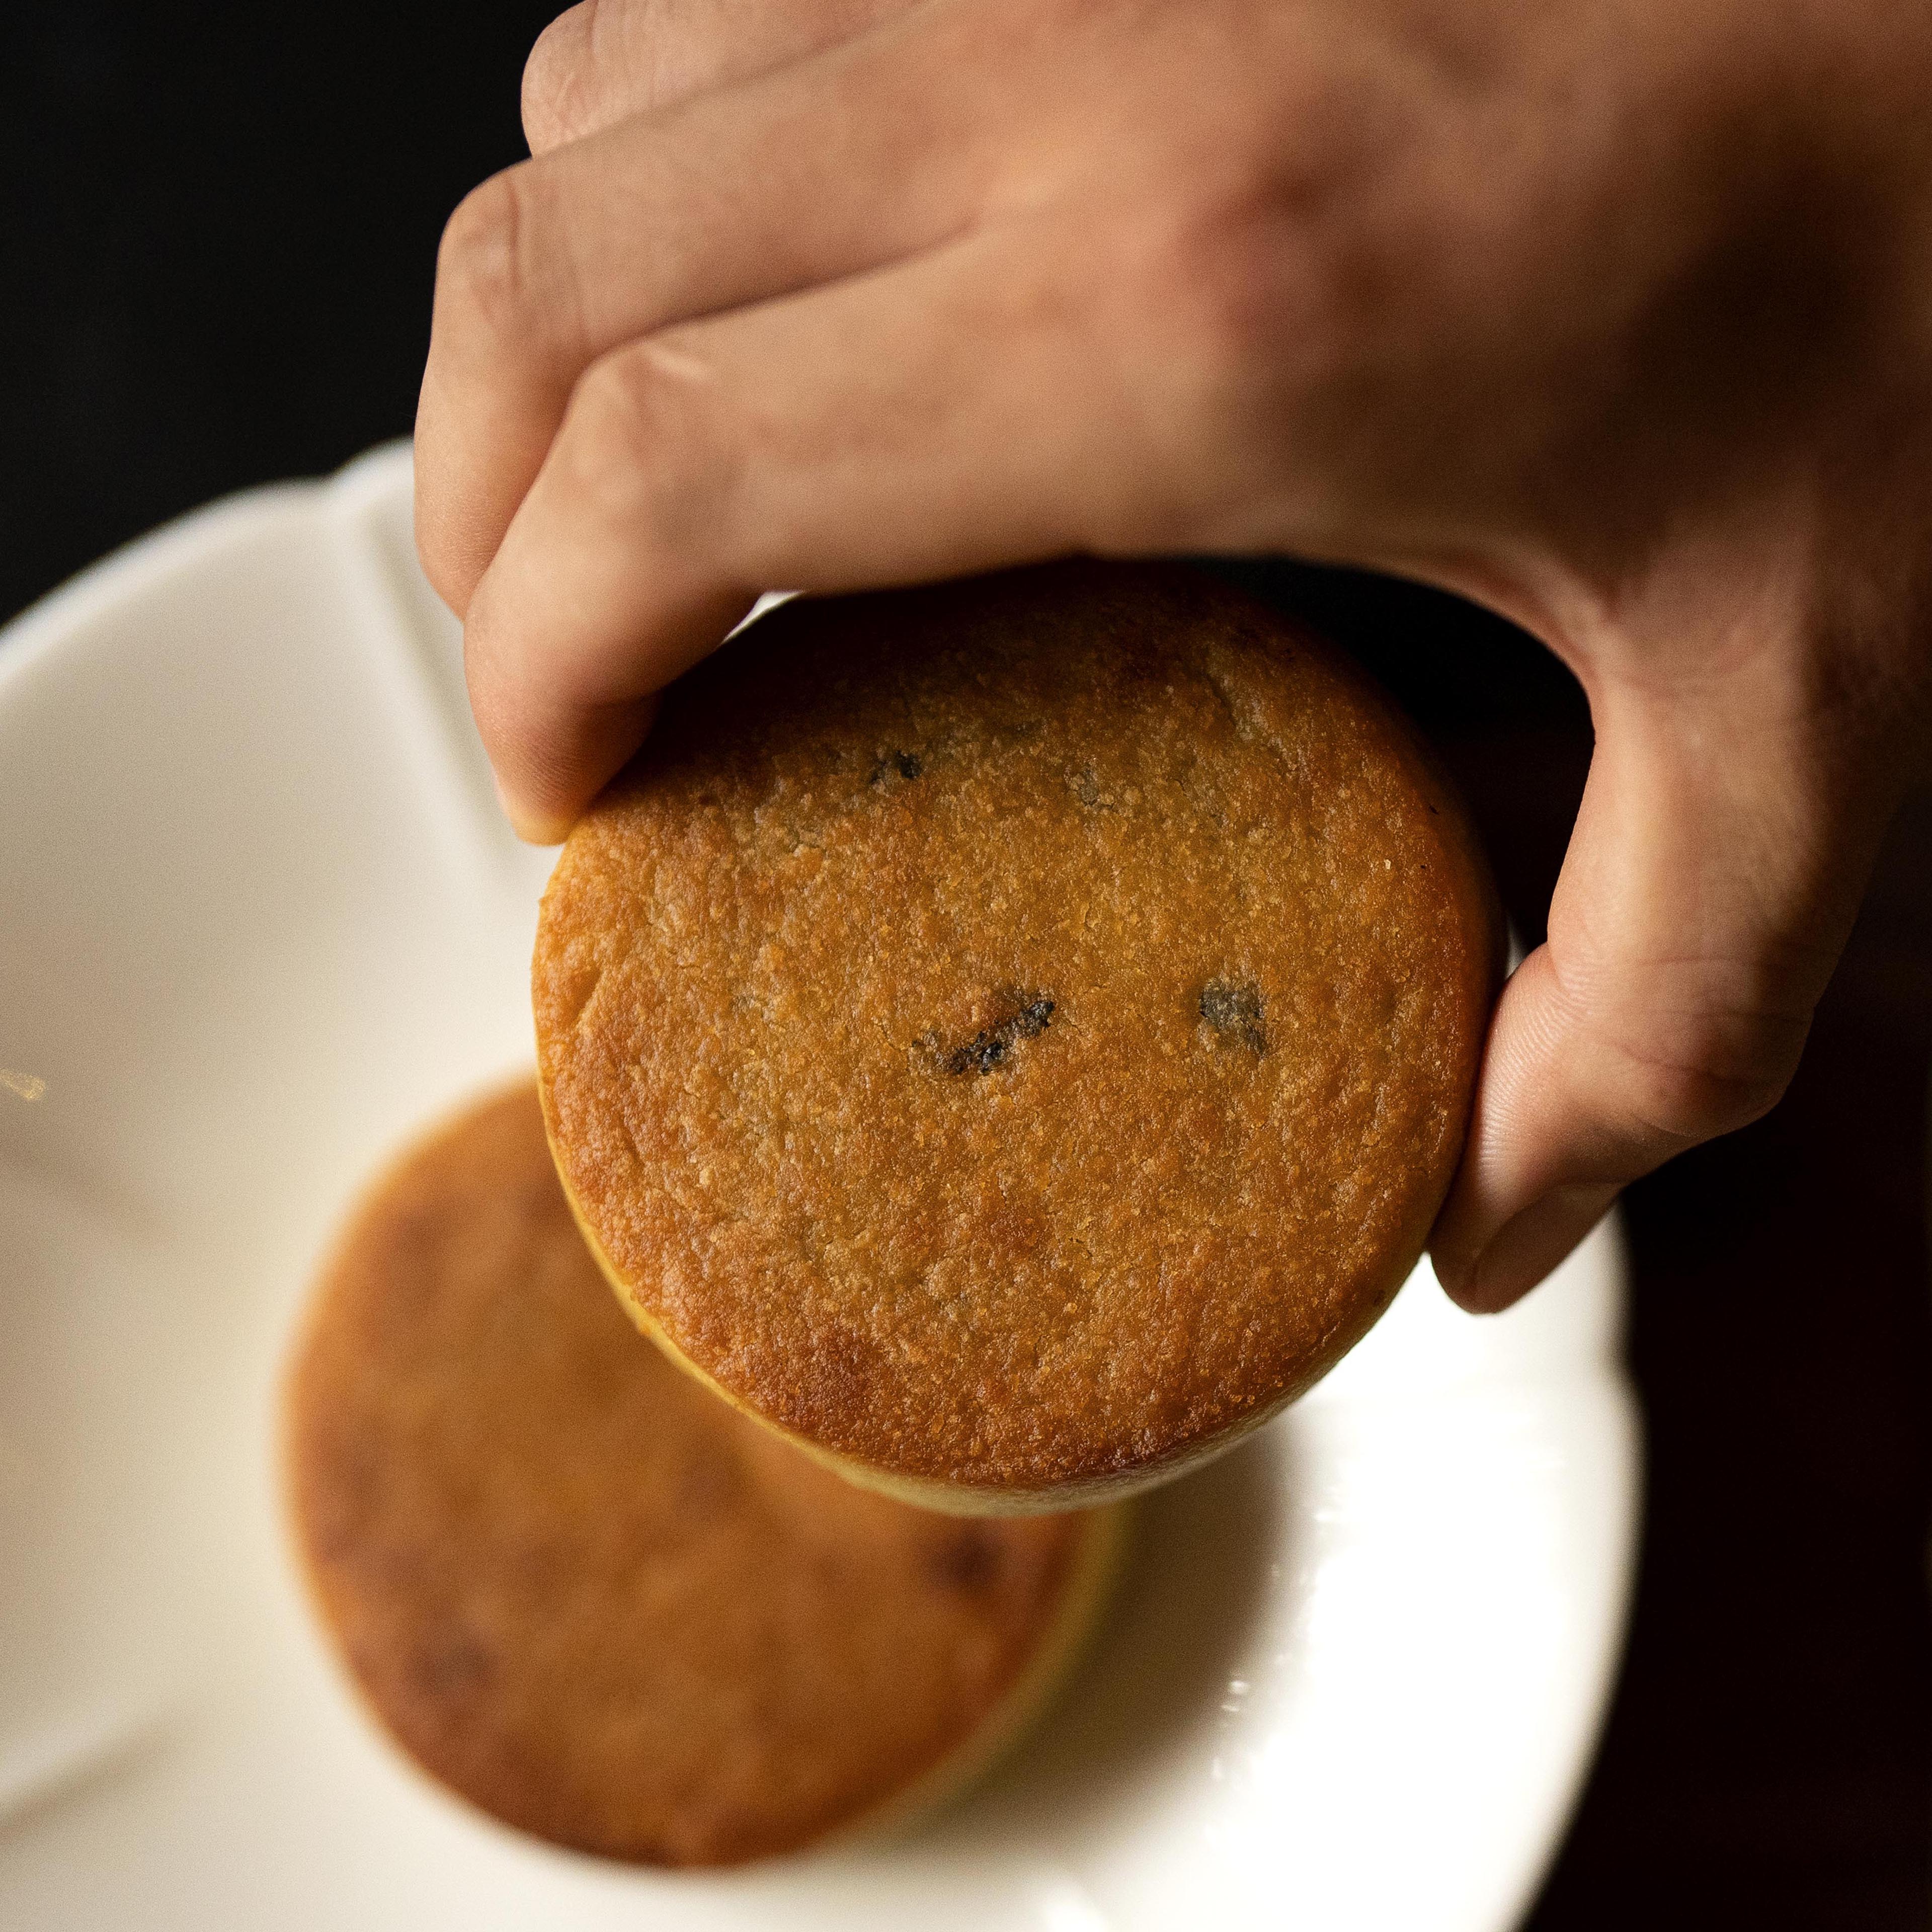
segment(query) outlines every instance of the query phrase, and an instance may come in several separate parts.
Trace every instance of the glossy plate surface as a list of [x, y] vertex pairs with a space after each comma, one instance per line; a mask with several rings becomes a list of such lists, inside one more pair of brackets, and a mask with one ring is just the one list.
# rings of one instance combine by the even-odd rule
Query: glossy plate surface
[[1616, 1353], [1622, 1264], [1607, 1228], [1520, 1311], [1488, 1322], [1456, 1314], [1422, 1270], [1378, 1330], [1313, 1394], [1231, 1456], [1152, 1499], [1108, 1628], [1041, 1733], [985, 1786], [914, 1835], [720, 1880], [641, 1874], [556, 1852], [493, 1826], [419, 1778], [365, 1722], [310, 1624], [284, 1546], [274, 1456], [278, 1374], [292, 1318], [343, 1206], [375, 1165], [428, 1118], [531, 1060], [526, 962], [548, 856], [518, 848], [502, 823], [462, 695], [459, 640], [412, 560], [407, 451], [387, 448], [323, 484], [256, 492], [200, 513], [111, 558], [0, 633], [0, 1926], [184, 1928], [836, 1928], [842, 1932], [1154, 1932], [1201, 1924], [1503, 1932], [1523, 1911], [1566, 1816], [1596, 1732], [1620, 1637], [1636, 1534], [1639, 1434]]

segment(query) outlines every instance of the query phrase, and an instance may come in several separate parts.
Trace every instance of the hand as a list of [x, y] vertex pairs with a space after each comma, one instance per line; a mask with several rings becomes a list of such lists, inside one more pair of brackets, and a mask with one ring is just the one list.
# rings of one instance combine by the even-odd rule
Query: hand
[[1510, 981], [1495, 1016], [1463, 1165], [1432, 1242], [1438, 1273], [1466, 1306], [1500, 1308], [1540, 1279], [1636, 1175], [1762, 1112], [1784, 1088], [1932, 713], [1932, 15], [1918, 0], [591, 0], [544, 34], [525, 80], [532, 160], [484, 184], [446, 232], [418, 431], [418, 544], [433, 582], [464, 619], [471, 698], [508, 812], [526, 837], [556, 839], [646, 730], [656, 692], [713, 646], [765, 586], [832, 591], [941, 576], [1056, 554], [1276, 550], [1410, 574], [1482, 600], [1540, 635], [1582, 680], [1598, 734], [1594, 764], [1541, 946]]

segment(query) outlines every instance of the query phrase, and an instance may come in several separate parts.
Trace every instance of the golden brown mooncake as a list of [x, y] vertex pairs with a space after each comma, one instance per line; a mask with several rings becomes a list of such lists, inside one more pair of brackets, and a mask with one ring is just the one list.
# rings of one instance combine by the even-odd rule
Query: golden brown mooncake
[[558, 1167], [586, 1232], [634, 1318], [721, 1392], [858, 1480], [955, 1509], [1021, 1510], [1130, 1490], [1223, 1446], [1306, 1388], [1364, 1334], [1417, 1261], [1457, 1162], [1501, 956], [1492, 892], [1463, 815], [1388, 704], [1324, 643], [1214, 579], [1178, 566], [1062, 564], [930, 588], [788, 604], [767, 614], [673, 689], [643, 751], [570, 835], [543, 902], [532, 972], [541, 1089]]
[[289, 1383], [286, 1446], [294, 1527], [316, 1602], [368, 1704], [424, 1768], [509, 1824], [593, 1853], [673, 1865], [719, 1865], [792, 1850], [864, 1821], [900, 1816], [965, 1778], [1037, 1706], [1095, 1609], [1114, 1529], [1107, 1513], [997, 1523], [946, 1518], [853, 1488], [729, 1409], [638, 1336], [586, 1250], [554, 1177], [533, 1087], [526, 1084], [471, 1111], [407, 1154], [365, 1199], [326, 1272]]

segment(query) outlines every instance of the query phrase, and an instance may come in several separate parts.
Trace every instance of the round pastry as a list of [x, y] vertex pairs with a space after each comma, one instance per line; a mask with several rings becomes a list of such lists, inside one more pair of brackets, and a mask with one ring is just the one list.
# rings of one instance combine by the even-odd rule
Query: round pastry
[[496, 1817], [568, 1846], [671, 1866], [724, 1864], [791, 1850], [868, 1821], [900, 1819], [969, 1777], [1038, 1706], [1096, 1610], [1115, 1532], [1108, 1512], [998, 1524], [940, 1516], [854, 1489], [731, 1412], [640, 1339], [615, 1306], [556, 1185], [534, 1090], [527, 1083], [475, 1109], [408, 1154], [366, 1200], [326, 1272], [290, 1382], [286, 1438], [293, 1522], [316, 1604], [375, 1714], [428, 1772]]
[[1501, 956], [1492, 894], [1462, 814], [1387, 703], [1323, 643], [1217, 580], [1180, 567], [1062, 564], [922, 590], [785, 604], [675, 686], [644, 750], [570, 835], [543, 901], [532, 970], [540, 1083], [558, 1168], [590, 1241], [634, 1318], [721, 1392], [856, 1479], [954, 1510], [1025, 1510], [1137, 1487], [1228, 1444], [1310, 1384], [1366, 1331], [1416, 1262], [1457, 1162]]

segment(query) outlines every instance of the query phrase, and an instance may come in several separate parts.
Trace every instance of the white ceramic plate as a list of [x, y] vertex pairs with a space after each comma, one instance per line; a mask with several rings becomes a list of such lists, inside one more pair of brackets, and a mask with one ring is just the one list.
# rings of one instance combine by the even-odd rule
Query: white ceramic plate
[[1044, 1732], [978, 1792], [912, 1837], [726, 1878], [667, 1878], [561, 1854], [495, 1827], [419, 1778], [363, 1720], [310, 1622], [290, 1570], [278, 1511], [273, 1441], [278, 1365], [316, 1255], [351, 1190], [418, 1123], [530, 1057], [526, 962], [547, 856], [517, 847], [500, 820], [461, 693], [458, 638], [413, 563], [406, 449], [386, 449], [324, 484], [259, 491], [200, 513], [109, 560], [0, 634], [0, 1919], [5, 1928], [838, 1928], [840, 1932], [1139, 1932], [1214, 1924], [1408, 1932], [1502, 1932], [1524, 1910], [1572, 1802], [1599, 1720], [1622, 1631], [1635, 1532], [1639, 1435], [1616, 1355], [1621, 1260], [1605, 1230], [1520, 1312], [1481, 1322], [1455, 1313], [1423, 1271], [1372, 1336], [1315, 1394], [1237, 1454], [1150, 1502], [1117, 1614]]

